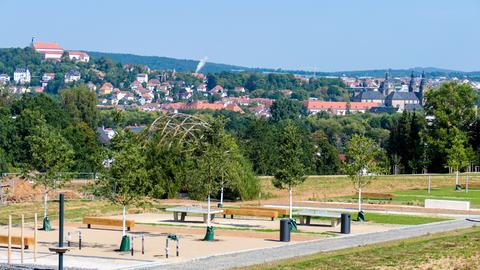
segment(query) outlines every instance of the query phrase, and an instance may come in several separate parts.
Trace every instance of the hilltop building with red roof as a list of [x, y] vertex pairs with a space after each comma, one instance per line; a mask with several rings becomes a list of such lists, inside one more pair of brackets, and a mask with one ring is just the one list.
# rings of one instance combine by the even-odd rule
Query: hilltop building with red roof
[[89, 62], [90, 59], [88, 54], [84, 52], [78, 51], [68, 51], [68, 56], [70, 60], [74, 60], [80, 62]]
[[35, 42], [32, 44], [35, 51], [36, 51], [42, 54], [43, 54], [45, 60], [56, 60], [60, 61], [64, 51], [60, 46], [58, 43], [42, 42]]

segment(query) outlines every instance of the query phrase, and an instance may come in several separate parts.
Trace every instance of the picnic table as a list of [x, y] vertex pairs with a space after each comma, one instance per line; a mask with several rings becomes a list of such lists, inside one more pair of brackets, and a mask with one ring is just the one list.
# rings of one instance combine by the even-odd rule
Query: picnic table
[[319, 217], [330, 218], [331, 220], [331, 227], [335, 227], [336, 225], [337, 227], [340, 222], [341, 218], [341, 213], [323, 211], [319, 210], [308, 210], [306, 209], [298, 211], [294, 213], [299, 216], [301, 225], [305, 224], [306, 225], [310, 225], [311, 221], [311, 217]]
[[[179, 221], [179, 214], [180, 216], [180, 221], [185, 221], [185, 217], [189, 214], [199, 214], [203, 215], [203, 219], [205, 223], [207, 223], [208, 215], [208, 210], [207, 208], [203, 208], [200, 206], [178, 206], [180, 207], [167, 208], [166, 211], [171, 212], [173, 212], [173, 216], [175, 221]], [[214, 220], [215, 214], [218, 214], [223, 213], [223, 210], [215, 209], [211, 209], [210, 212], [210, 220]]]

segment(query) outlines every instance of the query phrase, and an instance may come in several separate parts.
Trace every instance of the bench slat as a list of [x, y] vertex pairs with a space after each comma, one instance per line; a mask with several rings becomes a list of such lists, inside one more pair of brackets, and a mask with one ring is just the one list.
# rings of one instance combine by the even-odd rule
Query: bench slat
[[[24, 236], [24, 243], [25, 247], [32, 246], [34, 245], [34, 237], [30, 236]], [[12, 245], [20, 246], [21, 244], [21, 237], [19, 236], [11, 236], [11, 241]], [[8, 244], [8, 235], [0, 235], [0, 243]]]
[[278, 213], [277, 211], [263, 210], [243, 209], [237, 209], [227, 208], [225, 209], [224, 210], [224, 215], [229, 215], [250, 216], [269, 217], [273, 219], [278, 217]]
[[[121, 219], [106, 218], [100, 217], [84, 217], [83, 220], [83, 224], [92, 225], [96, 225], [113, 226], [122, 227], [123, 225], [123, 220]], [[135, 221], [133, 220], [126, 220], [125, 225], [126, 223], [126, 227], [131, 228], [135, 227]]]
[[279, 216], [282, 215], [289, 215], [289, 209], [279, 208], [271, 208], [256, 206], [240, 206], [240, 209], [247, 209], [258, 210], [275, 211], [277, 212]]

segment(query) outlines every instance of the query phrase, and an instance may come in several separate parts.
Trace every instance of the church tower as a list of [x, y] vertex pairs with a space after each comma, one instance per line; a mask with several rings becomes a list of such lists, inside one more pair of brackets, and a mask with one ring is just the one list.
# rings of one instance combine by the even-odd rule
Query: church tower
[[423, 106], [423, 100], [425, 84], [426, 84], [425, 72], [423, 70], [421, 77], [420, 85], [419, 86], [419, 91], [416, 93], [421, 105]]
[[381, 84], [379, 89], [381, 93], [383, 93], [386, 97], [389, 94], [391, 86], [389, 80], [389, 75], [387, 71], [385, 74], [385, 78], [383, 82]]
[[408, 89], [409, 92], [414, 92], [415, 86], [415, 79], [413, 71], [412, 72], [410, 78]]

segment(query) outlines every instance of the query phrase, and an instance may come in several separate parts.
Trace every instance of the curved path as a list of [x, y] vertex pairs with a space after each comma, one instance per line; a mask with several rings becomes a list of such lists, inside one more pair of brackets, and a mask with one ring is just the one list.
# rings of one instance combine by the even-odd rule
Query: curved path
[[295, 257], [309, 255], [320, 252], [330, 251], [378, 243], [415, 237], [429, 234], [445, 232], [460, 229], [468, 228], [480, 225], [480, 223], [466, 220], [454, 220], [449, 221], [420, 225], [398, 228], [383, 232], [352, 235], [348, 235], [332, 238], [324, 239], [292, 244], [278, 247], [252, 250], [227, 254], [223, 254], [195, 259], [179, 263], [169, 264], [150, 263], [133, 267], [119, 268], [120, 269], [143, 269], [147, 270], [174, 269], [228, 269], [236, 267], [242, 267]]

